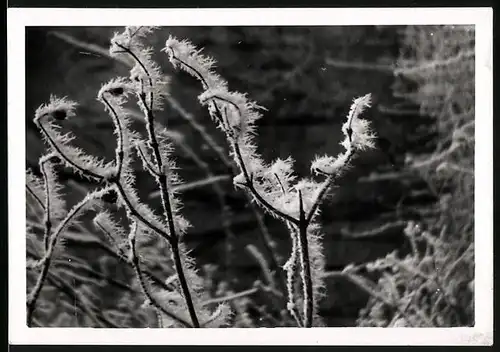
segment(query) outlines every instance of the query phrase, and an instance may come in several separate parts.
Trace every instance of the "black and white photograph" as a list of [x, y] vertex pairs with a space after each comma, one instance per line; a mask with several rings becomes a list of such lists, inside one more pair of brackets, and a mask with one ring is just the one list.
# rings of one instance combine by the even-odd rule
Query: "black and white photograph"
[[[311, 333], [309, 343], [366, 342], [363, 330], [397, 344], [425, 343], [427, 337], [436, 342], [450, 331], [459, 344], [492, 344], [493, 254], [491, 148], [492, 107], [491, 82], [492, 12], [482, 8], [478, 12], [434, 10], [439, 23], [408, 7], [396, 22], [389, 9], [346, 23], [347, 9], [322, 9], [332, 15], [329, 24], [316, 8], [305, 21], [293, 23], [301, 9], [291, 10], [288, 22], [264, 23], [274, 13], [263, 8], [261, 21], [241, 10], [221, 11], [221, 21], [200, 22], [204, 11], [183, 22], [165, 8], [150, 19], [146, 12], [117, 19], [100, 9], [81, 17], [54, 12], [54, 21], [32, 12], [16, 30], [22, 37], [16, 69], [22, 70], [21, 87], [10, 89], [15, 72], [9, 67], [9, 93], [18, 92], [15, 112], [9, 95], [9, 138], [16, 119], [18, 155], [9, 151], [9, 158], [16, 158], [16, 204], [9, 208], [11, 270], [10, 300], [16, 299], [14, 324], [23, 330], [15, 336], [54, 336], [65, 327], [66, 342], [71, 334], [107, 331], [144, 343], [160, 329], [209, 329], [214, 336], [257, 334], [267, 334], [262, 341], [294, 334], [307, 341], [303, 331]], [[484, 78], [482, 88], [476, 84], [480, 73]], [[170, 344], [168, 334], [158, 344]]]

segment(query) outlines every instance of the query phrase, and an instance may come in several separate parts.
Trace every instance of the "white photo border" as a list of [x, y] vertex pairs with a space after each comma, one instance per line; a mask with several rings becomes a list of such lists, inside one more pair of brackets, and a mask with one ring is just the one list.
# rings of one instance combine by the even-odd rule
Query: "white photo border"
[[[9, 343], [16, 344], [161, 345], [418, 345], [492, 345], [493, 341], [493, 108], [493, 76], [492, 72], [493, 30], [493, 12], [491, 8], [277, 8], [163, 9], [114, 9], [8, 8], [7, 13], [8, 112], [8, 131], [9, 285]], [[118, 26], [143, 24], [163, 26], [232, 26], [251, 25], [255, 26], [282, 25], [304, 26], [405, 25], [415, 24], [428, 25], [461, 24], [476, 25], [476, 119], [480, 120], [475, 126], [476, 139], [475, 154], [475, 196], [478, 201], [475, 205], [475, 326], [470, 328], [395, 328], [318, 328], [310, 329], [288, 328], [258, 329], [172, 329], [167, 333], [161, 329], [31, 328], [27, 328], [25, 321], [26, 314], [25, 235], [25, 154], [25, 26]]]

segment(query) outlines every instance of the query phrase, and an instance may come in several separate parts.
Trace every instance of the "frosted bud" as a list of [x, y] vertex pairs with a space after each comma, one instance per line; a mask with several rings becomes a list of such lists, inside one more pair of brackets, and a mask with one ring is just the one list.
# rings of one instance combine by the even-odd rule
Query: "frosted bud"
[[45, 116], [49, 116], [55, 119], [60, 121], [64, 120], [69, 117], [75, 116], [75, 110], [77, 103], [66, 98], [58, 98], [51, 95], [49, 103], [45, 105], [41, 105], [36, 111], [35, 116], [35, 122], [37, 122], [41, 117]]
[[120, 105], [124, 103], [128, 94], [134, 90], [133, 86], [127, 79], [123, 77], [118, 77], [120, 78], [115, 78], [111, 80], [102, 86], [98, 93], [98, 99], [102, 99], [106, 95], [107, 98], [113, 100]]

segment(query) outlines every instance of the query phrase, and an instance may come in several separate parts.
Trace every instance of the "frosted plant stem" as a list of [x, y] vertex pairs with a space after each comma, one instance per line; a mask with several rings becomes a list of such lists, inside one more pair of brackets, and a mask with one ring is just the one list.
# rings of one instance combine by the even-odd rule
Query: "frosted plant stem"
[[[231, 151], [240, 172], [233, 180], [235, 186], [245, 188], [247, 194], [263, 208], [273, 215], [296, 229], [296, 245], [301, 267], [301, 277], [303, 292], [303, 327], [312, 327], [314, 302], [309, 247], [307, 235], [309, 227], [317, 214], [318, 207], [322, 203], [337, 177], [345, 170], [357, 150], [375, 148], [375, 135], [372, 131], [367, 120], [354, 121], [371, 103], [371, 94], [354, 99], [342, 130], [346, 138], [342, 143], [347, 153], [340, 153], [337, 158], [327, 157], [316, 159], [312, 166], [313, 171], [328, 175], [327, 179], [314, 191], [314, 199], [311, 207], [304, 208], [304, 201], [302, 191], [298, 191], [300, 207], [298, 220], [295, 216], [288, 214], [288, 210], [283, 210], [274, 206], [267, 193], [274, 194], [267, 186], [271, 187], [264, 182], [262, 190], [258, 179], [261, 175], [261, 168], [270, 169], [260, 163], [260, 157], [255, 155], [251, 138], [255, 120], [262, 116], [255, 111], [259, 106], [247, 100], [245, 94], [227, 91], [227, 83], [212, 71], [215, 60], [202, 54], [188, 41], [181, 41], [169, 36], [164, 49], [174, 67], [180, 67], [202, 83], [204, 92], [198, 97], [202, 105], [208, 105], [210, 116], [226, 134], [231, 147]], [[294, 305], [293, 288], [289, 289], [288, 284], [293, 281], [293, 271], [287, 266], [292, 265], [291, 261], [286, 263], [287, 269], [287, 291], [289, 300], [287, 308], [293, 314]], [[227, 115], [226, 108], [229, 104], [240, 116]], [[276, 176], [283, 192], [287, 193], [277, 174]], [[221, 114], [220, 102], [225, 113]], [[254, 174], [254, 163], [258, 173]], [[328, 167], [323, 171], [319, 166]], [[289, 201], [284, 197], [280, 201]]]
[[[135, 271], [140, 284], [140, 286], [144, 294], [151, 304], [155, 309], [160, 311], [169, 317], [187, 327], [192, 327], [190, 324], [181, 318], [167, 310], [161, 305], [157, 301], [151, 293], [145, 280], [140, 266], [139, 258], [137, 254], [136, 242], [135, 238], [131, 238], [130, 243], [132, 256], [131, 261]], [[159, 319], [160, 323], [162, 321]]]
[[125, 203], [126, 208], [142, 223], [169, 241], [170, 235], [153, 224], [149, 221], [141, 214], [134, 208], [127, 195], [125, 190], [120, 182], [116, 181], [114, 183], [120, 195], [123, 199]]
[[[295, 225], [299, 227], [301, 235], [299, 235], [299, 247], [302, 243], [305, 247], [301, 247], [301, 255], [300, 257], [302, 265], [302, 278], [304, 290], [304, 323], [300, 325], [300, 320], [297, 320], [298, 314], [293, 307], [291, 315], [297, 322], [299, 326], [311, 327], [312, 323], [312, 315], [313, 301], [312, 284], [310, 272], [310, 268], [307, 235], [307, 229], [315, 210], [311, 212], [311, 216], [306, 219], [303, 209], [302, 198], [300, 198], [301, 204], [301, 215], [304, 218], [298, 220], [291, 216], [278, 210], [266, 201], [257, 190], [254, 185], [252, 176], [249, 172], [242, 156], [239, 144], [234, 140], [232, 146], [239, 166], [245, 178], [247, 188], [250, 192], [259, 202], [262, 206], [279, 217], [284, 221]], [[214, 96], [212, 102], [218, 115], [220, 120], [223, 120], [222, 116], [214, 99], [223, 101], [232, 105], [241, 113], [238, 106], [229, 100]], [[330, 182], [328, 182], [317, 200], [318, 206], [330, 186]]]
[[309, 256], [307, 233], [307, 224], [303, 204], [302, 192], [299, 190], [299, 207], [300, 211], [299, 224], [299, 238], [300, 256], [301, 270], [303, 285], [304, 313], [304, 321], [303, 326], [307, 328], [313, 327], [312, 326], [313, 294]]
[[168, 223], [170, 235], [170, 244], [172, 248], [172, 253], [176, 270], [190, 316], [194, 327], [199, 328], [200, 326], [189, 289], [185, 276], [180, 256], [178, 235], [176, 233], [175, 225], [170, 201], [170, 197], [167, 186], [167, 177], [164, 172], [164, 168], [155, 134], [153, 112], [147, 107], [144, 93], [139, 96], [147, 111], [147, 126], [150, 146], [152, 147], [156, 166], [160, 173], [155, 175], [157, 182], [160, 186], [162, 202], [165, 213]]
[[267, 209], [271, 212], [282, 218], [283, 220], [288, 221], [296, 225], [298, 224], [298, 220], [292, 217], [291, 216], [280, 211], [267, 202], [255, 188], [253, 184], [252, 176], [249, 173], [245, 164], [239, 147], [237, 143], [233, 143], [233, 147], [244, 176], [247, 183], [246, 186], [254, 197]]
[[[306, 224], [310, 224], [319, 206], [335, 180], [335, 175], [329, 175], [327, 179], [323, 183], [317, 197], [310, 210], [306, 217]], [[346, 165], [350, 162], [353, 157], [355, 153], [353, 149], [350, 149], [349, 151], [344, 165]]]
[[34, 119], [35, 122], [57, 155], [66, 161], [66, 163], [75, 169], [82, 173], [82, 175], [87, 177], [93, 180], [96, 180], [102, 183], [105, 179], [105, 177], [92, 171], [85, 169], [78, 165], [66, 155], [64, 153], [56, 142], [52, 138], [48, 132], [39, 119]]
[[66, 228], [71, 221], [90, 201], [94, 200], [99, 192], [95, 192], [88, 195], [76, 205], [72, 209], [59, 224], [50, 238], [46, 252], [42, 260], [42, 270], [38, 277], [35, 285], [27, 297], [27, 325], [31, 327], [34, 312], [38, 298], [46, 280], [50, 267], [52, 255], [59, 236]]
[[[140, 100], [144, 106], [149, 143], [153, 151], [156, 166], [160, 174], [154, 175], [160, 187], [161, 193], [162, 203], [168, 223], [170, 235], [170, 244], [172, 248], [172, 253], [174, 260], [175, 267], [182, 290], [185, 301], [194, 327], [199, 328], [200, 326], [189, 289], [185, 276], [180, 255], [179, 246], [179, 239], [176, 231], [167, 183], [167, 176], [166, 176], [155, 132], [153, 109], [153, 93], [150, 91], [150, 106], [148, 107], [145, 94], [140, 92], [138, 95]], [[149, 79], [150, 86], [154, 85], [146, 68], [139, 58], [128, 48], [122, 47], [142, 68]]]
[[297, 241], [297, 233], [294, 229], [292, 225], [288, 225], [290, 234], [292, 239], [292, 246], [291, 255], [284, 267], [286, 271], [287, 280], [286, 281], [286, 287], [288, 299], [287, 309], [292, 317], [296, 320], [297, 326], [302, 327], [302, 323], [298, 312], [295, 303], [295, 279], [297, 259], [298, 248], [299, 248]]
[[44, 227], [44, 249], [46, 253], [49, 246], [50, 235], [52, 227], [52, 224], [50, 216], [51, 205], [50, 200], [50, 190], [48, 177], [47, 172], [45, 168], [46, 163], [48, 162], [48, 158], [40, 158], [40, 170], [43, 176], [44, 183], [45, 199], [45, 204], [44, 208], [45, 212]]
[[[197, 131], [206, 143], [209, 148], [214, 151], [227, 168], [230, 169], [232, 163], [225, 155], [224, 149], [212, 138], [202, 125], [197, 122], [192, 115], [181, 106], [177, 100], [170, 96], [166, 96], [166, 100], [170, 103], [171, 107]], [[125, 66], [130, 68], [130, 63], [126, 60], [110, 55], [108, 50], [99, 46], [81, 41], [64, 33], [53, 31], [52, 34], [73, 46], [81, 48], [112, 60], [115, 60]], [[246, 194], [247, 200], [251, 207], [259, 224], [261, 234], [268, 249], [271, 253], [274, 267], [279, 268], [278, 261], [270, 239], [268, 230], [263, 221], [262, 216], [255, 207], [250, 197]], [[224, 220], [223, 225], [229, 237], [234, 236], [234, 234], [230, 234], [231, 231], [227, 220]], [[284, 277], [280, 274], [283, 287], [286, 286]], [[224, 212], [225, 207], [221, 201], [221, 206]], [[222, 218], [227, 218], [223, 214]], [[32, 195], [34, 194], [28, 189]], [[219, 197], [221, 198], [223, 202], [223, 197]]]

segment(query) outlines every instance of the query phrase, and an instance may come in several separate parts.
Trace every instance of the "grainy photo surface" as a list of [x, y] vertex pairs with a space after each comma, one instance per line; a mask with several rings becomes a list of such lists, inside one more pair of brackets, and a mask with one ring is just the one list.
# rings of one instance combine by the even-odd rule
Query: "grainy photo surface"
[[352, 26], [26, 27], [26, 322], [29, 327], [133, 328], [420, 327], [474, 327], [474, 220], [475, 26], [438, 25], [378, 26]]

